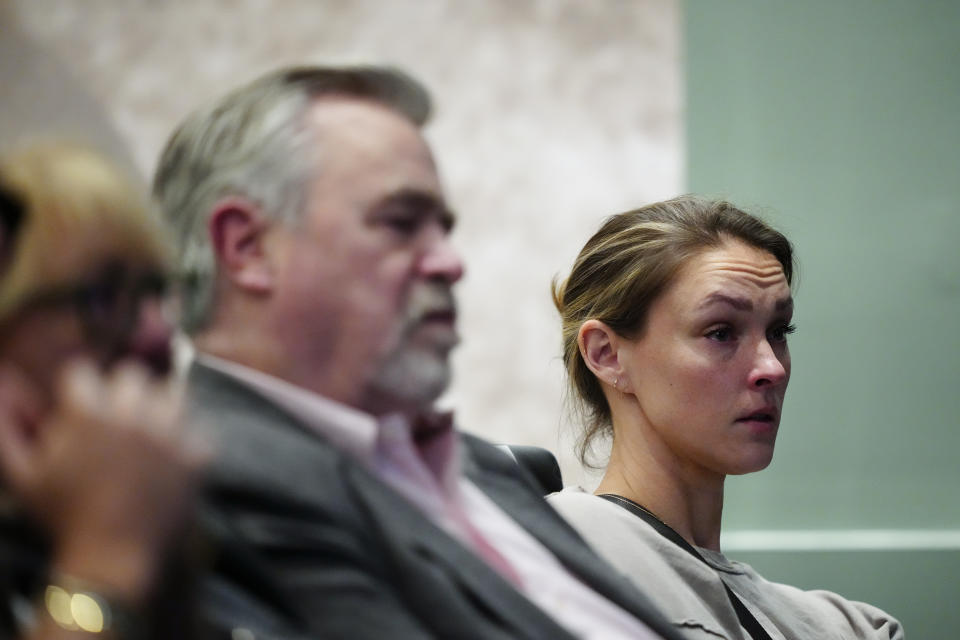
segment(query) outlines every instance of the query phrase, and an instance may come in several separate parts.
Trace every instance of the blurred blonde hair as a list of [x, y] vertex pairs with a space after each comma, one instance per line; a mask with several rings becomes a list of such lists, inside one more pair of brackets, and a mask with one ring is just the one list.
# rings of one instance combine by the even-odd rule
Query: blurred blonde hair
[[150, 215], [150, 208], [141, 190], [106, 158], [87, 148], [62, 142], [47, 142], [24, 148], [0, 158], [0, 187], [9, 205], [19, 208], [22, 218], [14, 229], [3, 230], [2, 239], [3, 266], [0, 270], [0, 320], [16, 312], [23, 300], [39, 290], [78, 282], [91, 271], [115, 260], [165, 267], [168, 261], [167, 249], [160, 227]]

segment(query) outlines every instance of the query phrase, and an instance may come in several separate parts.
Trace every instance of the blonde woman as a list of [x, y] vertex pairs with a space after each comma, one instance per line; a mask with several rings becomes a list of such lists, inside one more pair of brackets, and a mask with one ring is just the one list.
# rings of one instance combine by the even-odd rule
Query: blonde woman
[[691, 639], [718, 639], [903, 638], [901, 624], [880, 610], [824, 591], [804, 591], [765, 580], [749, 566], [726, 559], [719, 546], [725, 477], [763, 470], [771, 462], [791, 367], [788, 337], [793, 331], [793, 250], [788, 239], [758, 219], [729, 204], [686, 196], [610, 217], [582, 249], [568, 278], [552, 291], [563, 322], [564, 359], [573, 391], [582, 403], [586, 424], [579, 451], [583, 459], [593, 439], [602, 434], [612, 436], [611, 456], [596, 494], [571, 489], [552, 495], [549, 500], [601, 554], [632, 577], [683, 635]]
[[75, 638], [190, 637], [186, 618], [170, 615], [190, 605], [186, 591], [165, 599], [158, 593], [168, 549], [188, 518], [194, 473], [204, 454], [181, 439], [178, 394], [163, 381], [170, 365], [171, 329], [162, 311], [166, 253], [140, 192], [108, 162], [89, 150], [57, 144], [31, 148], [0, 159], [0, 474], [0, 638], [25, 637], [35, 640], [66, 640]]

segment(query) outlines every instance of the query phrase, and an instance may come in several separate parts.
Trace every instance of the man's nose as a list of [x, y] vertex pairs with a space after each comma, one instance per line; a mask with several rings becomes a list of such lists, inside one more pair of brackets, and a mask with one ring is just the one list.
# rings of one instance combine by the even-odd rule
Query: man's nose
[[785, 384], [789, 376], [787, 355], [779, 352], [766, 340], [760, 340], [755, 353], [749, 381], [751, 385], [756, 386], [776, 385]]
[[464, 272], [464, 266], [461, 256], [451, 241], [449, 234], [445, 231], [436, 231], [429, 239], [419, 260], [419, 269], [423, 277], [430, 280], [437, 280], [452, 284], [461, 279]]

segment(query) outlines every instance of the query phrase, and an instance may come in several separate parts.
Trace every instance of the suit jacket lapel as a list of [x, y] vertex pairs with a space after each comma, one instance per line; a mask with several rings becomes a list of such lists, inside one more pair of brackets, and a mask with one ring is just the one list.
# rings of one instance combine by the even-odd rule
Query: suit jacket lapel
[[356, 498], [381, 527], [380, 537], [397, 548], [397, 554], [412, 553], [423, 561], [433, 564], [485, 605], [490, 612], [500, 618], [502, 625], [509, 630], [508, 637], [552, 638], [563, 639], [573, 637], [461, 543], [435, 525], [403, 497], [361, 469], [353, 468], [351, 482], [357, 493]]

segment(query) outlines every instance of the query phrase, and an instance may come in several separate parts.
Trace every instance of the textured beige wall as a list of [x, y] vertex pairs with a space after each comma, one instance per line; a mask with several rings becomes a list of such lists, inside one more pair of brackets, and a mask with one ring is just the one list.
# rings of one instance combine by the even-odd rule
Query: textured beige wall
[[[466, 258], [469, 273], [459, 289], [464, 343], [456, 354], [457, 377], [447, 402], [457, 407], [460, 425], [494, 440], [543, 445], [559, 453], [567, 481], [582, 482], [581, 471], [558, 432], [566, 423], [562, 409], [563, 370], [559, 358], [559, 332], [547, 289], [551, 277], [568, 269], [576, 252], [605, 215], [677, 193], [681, 185], [681, 97], [678, 0], [330, 0], [193, 0], [15, 0], [4, 21], [14, 20], [25, 37], [58, 62], [92, 96], [128, 144], [141, 171], [148, 174], [168, 132], [190, 108], [263, 71], [287, 63], [343, 61], [385, 62], [406, 68], [430, 86], [439, 109], [427, 132], [436, 149], [452, 202], [461, 217], [455, 237]], [[74, 102], [65, 96], [56, 109], [70, 111]]]

